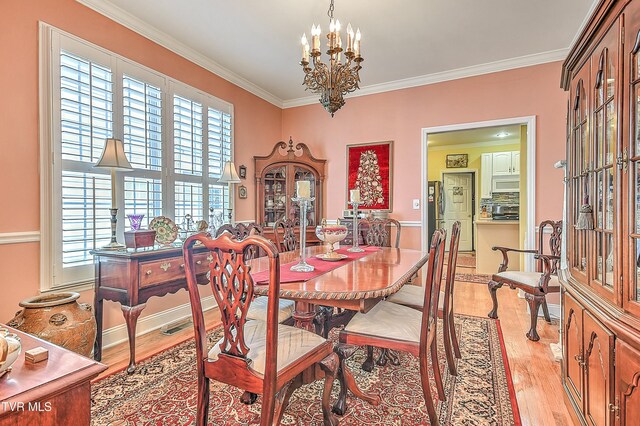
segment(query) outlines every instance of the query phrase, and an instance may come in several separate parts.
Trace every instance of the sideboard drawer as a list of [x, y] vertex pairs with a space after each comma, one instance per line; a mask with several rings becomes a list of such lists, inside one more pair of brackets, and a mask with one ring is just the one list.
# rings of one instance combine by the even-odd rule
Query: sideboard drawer
[[[185, 279], [184, 261], [182, 257], [173, 257], [165, 259], [145, 262], [140, 262], [139, 267], [139, 276], [140, 288], [143, 288], [180, 279]], [[194, 254], [194, 259], [196, 266], [196, 273], [199, 275], [207, 272], [211, 257], [209, 252]]]

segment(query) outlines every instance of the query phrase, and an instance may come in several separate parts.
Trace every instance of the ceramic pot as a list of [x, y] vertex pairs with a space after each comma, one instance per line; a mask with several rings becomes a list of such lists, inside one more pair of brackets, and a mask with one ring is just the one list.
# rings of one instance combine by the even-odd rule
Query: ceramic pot
[[24, 300], [18, 304], [24, 309], [16, 314], [15, 318], [9, 322], [10, 326], [85, 356], [90, 357], [96, 337], [96, 322], [90, 304], [78, 303], [79, 293], [71, 292], [63, 292], [43, 295]]
[[4, 328], [0, 328], [0, 377], [11, 370], [11, 365], [16, 361], [21, 351], [21, 342], [19, 337], [15, 333], [10, 333], [8, 329]]

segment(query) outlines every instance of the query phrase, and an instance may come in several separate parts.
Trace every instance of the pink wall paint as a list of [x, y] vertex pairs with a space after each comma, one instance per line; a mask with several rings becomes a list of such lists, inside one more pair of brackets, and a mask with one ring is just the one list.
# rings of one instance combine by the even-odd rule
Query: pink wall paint
[[[421, 148], [421, 128], [535, 115], [537, 119], [536, 190], [536, 223], [545, 218], [560, 218], [562, 210], [562, 172], [553, 168], [555, 162], [564, 157], [566, 93], [559, 88], [561, 62], [552, 63], [389, 92], [347, 99], [346, 104], [333, 118], [318, 104], [287, 109], [283, 113], [283, 138], [291, 136], [297, 141], [306, 143], [317, 157], [328, 159], [326, 210], [326, 216], [333, 219], [340, 216], [344, 208], [346, 171], [345, 154], [347, 144], [394, 140], [393, 209], [392, 217], [400, 220], [420, 221], [420, 210], [412, 210], [412, 199], [420, 198]], [[405, 228], [403, 232], [401, 244], [405, 247], [420, 248], [419, 228]], [[366, 64], [362, 74], [366, 84]]]
[[[235, 160], [237, 165], [244, 164], [248, 167], [247, 176], [253, 176], [253, 155], [265, 152], [263, 146], [272, 146], [281, 136], [281, 109], [267, 102], [72, 0], [24, 0], [3, 3], [0, 19], [0, 50], [4, 59], [0, 62], [0, 91], [2, 98], [0, 105], [0, 174], [0, 199], [5, 203], [0, 212], [0, 233], [32, 231], [39, 230], [40, 210], [39, 203], [38, 78], [38, 21], [42, 21], [218, 97], [233, 104], [235, 112]], [[39, 294], [39, 243], [0, 245], [0, 321], [8, 321], [18, 308], [20, 299]], [[151, 300], [143, 316], [187, 302], [186, 292], [182, 291], [178, 294]], [[255, 214], [253, 183], [249, 177], [244, 184], [249, 188], [249, 199], [236, 201], [237, 218], [252, 218]], [[110, 327], [123, 321], [118, 304], [108, 303], [105, 307], [105, 326]], [[85, 292], [81, 298], [92, 302], [93, 292]]]
[[[4, 4], [0, 18], [0, 51], [7, 60], [0, 61], [0, 91], [3, 95], [0, 105], [0, 181], [0, 199], [6, 202], [0, 212], [0, 233], [39, 230], [38, 78], [38, 21], [43, 21], [214, 95], [235, 105], [235, 120], [236, 165], [247, 165], [248, 200], [236, 200], [237, 219], [252, 219], [255, 215], [252, 156], [267, 154], [276, 142], [293, 136], [294, 140], [307, 143], [317, 157], [328, 159], [326, 215], [331, 218], [339, 217], [344, 206], [345, 144], [394, 139], [394, 216], [402, 220], [420, 221], [419, 211], [411, 210], [411, 198], [419, 198], [420, 152], [421, 129], [425, 127], [519, 116], [536, 115], [538, 119], [537, 218], [559, 217], [561, 210], [561, 173], [552, 168], [553, 163], [564, 156], [564, 107], [567, 97], [558, 87], [559, 63], [544, 65], [347, 100], [346, 106], [333, 119], [318, 105], [282, 110], [72, 0], [24, 0]], [[8, 321], [18, 308], [18, 301], [39, 293], [39, 243], [0, 245], [0, 321]], [[186, 292], [150, 300], [144, 316], [187, 302]], [[118, 304], [108, 302], [105, 307], [105, 328], [121, 324], [122, 318]], [[405, 228], [401, 243], [406, 247], [420, 247], [419, 228]], [[92, 302], [93, 292], [84, 292], [81, 300]]]

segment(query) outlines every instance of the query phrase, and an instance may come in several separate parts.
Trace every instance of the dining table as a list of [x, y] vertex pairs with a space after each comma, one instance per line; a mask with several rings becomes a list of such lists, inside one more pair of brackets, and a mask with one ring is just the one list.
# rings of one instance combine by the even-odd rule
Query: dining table
[[[297, 273], [290, 271], [290, 267], [301, 259], [300, 251], [283, 252], [279, 254], [281, 271], [279, 297], [295, 301], [293, 317], [295, 326], [314, 332], [314, 320], [321, 312], [320, 307], [340, 308], [344, 311], [351, 311], [367, 313], [380, 301], [398, 291], [404, 285], [417, 277], [421, 267], [428, 261], [428, 253], [413, 249], [365, 246], [362, 253], [349, 253], [344, 246], [336, 252], [348, 257], [338, 261], [333, 261], [330, 266], [317, 256], [322, 256], [328, 249], [324, 246], [306, 247], [304, 252], [308, 262], [316, 267], [316, 271], [309, 273]], [[340, 379], [341, 389], [338, 400], [332, 409], [341, 416], [346, 410], [347, 389], [355, 396], [375, 405], [380, 404], [380, 396], [374, 393], [366, 393], [359, 389], [352, 373], [344, 362], [357, 348], [337, 342], [336, 351], [340, 358]], [[269, 266], [267, 257], [261, 257], [249, 261], [250, 271], [256, 282], [254, 289], [256, 295], [267, 296], [269, 285], [261, 285], [258, 277], [265, 277]]]

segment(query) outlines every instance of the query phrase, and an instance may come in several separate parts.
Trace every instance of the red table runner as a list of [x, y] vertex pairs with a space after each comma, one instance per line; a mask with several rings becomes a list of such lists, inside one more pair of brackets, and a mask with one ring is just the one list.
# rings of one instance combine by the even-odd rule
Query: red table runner
[[[314, 271], [308, 272], [298, 272], [292, 271], [289, 269], [300, 261], [298, 260], [280, 265], [280, 283], [307, 281], [338, 268], [349, 262], [362, 258], [373, 252], [380, 250], [380, 247], [368, 246], [360, 246], [366, 251], [357, 253], [348, 252], [346, 248], [337, 249], [336, 252], [347, 256], [347, 258], [337, 261], [326, 261], [313, 256], [306, 259], [307, 263], [315, 267]], [[255, 284], [268, 284], [269, 278], [269, 269], [251, 274]]]

